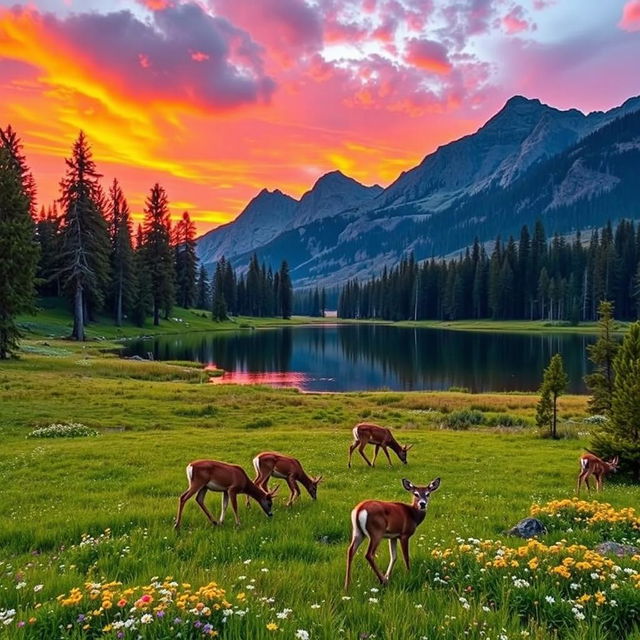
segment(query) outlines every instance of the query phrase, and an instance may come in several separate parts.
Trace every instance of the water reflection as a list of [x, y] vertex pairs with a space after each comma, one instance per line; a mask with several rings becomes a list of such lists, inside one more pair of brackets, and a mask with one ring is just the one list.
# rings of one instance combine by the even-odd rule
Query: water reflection
[[197, 361], [222, 368], [226, 373], [221, 382], [255, 383], [300, 387], [308, 390], [325, 391], [364, 390], [387, 388], [400, 390], [466, 388], [473, 391], [534, 390], [538, 388], [542, 371], [554, 353], [562, 353], [570, 380], [570, 392], [584, 392], [582, 377], [590, 370], [585, 347], [596, 339], [592, 336], [577, 334], [513, 334], [406, 328], [383, 325], [318, 325], [233, 332], [196, 333], [184, 336], [166, 336], [129, 343], [128, 354], [146, 355], [150, 350], [160, 360], [177, 359]]

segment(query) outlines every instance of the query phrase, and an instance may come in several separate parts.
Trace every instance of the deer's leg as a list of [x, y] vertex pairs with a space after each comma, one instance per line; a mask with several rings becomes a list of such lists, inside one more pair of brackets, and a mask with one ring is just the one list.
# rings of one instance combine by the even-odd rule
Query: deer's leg
[[400, 538], [400, 540], [402, 553], [405, 565], [407, 570], [411, 569], [410, 568], [409, 551], [409, 536], [404, 536]]
[[577, 478], [576, 493], [578, 495], [579, 495], [582, 482], [583, 479], [582, 472], [580, 472]]
[[383, 445], [383, 447], [382, 445], [383, 451], [386, 456], [390, 467], [393, 467], [391, 459], [389, 455], [387, 447]]
[[365, 448], [367, 443], [365, 442], [361, 442], [358, 447], [358, 451], [363, 458], [367, 464], [369, 466], [373, 466], [369, 460], [364, 452], [364, 448]]
[[238, 516], [237, 503], [237, 490], [230, 488], [227, 493], [229, 497], [234, 514], [235, 520], [236, 525], [240, 525], [240, 521]]
[[590, 474], [586, 473], [584, 477], [584, 483], [586, 486], [588, 491], [591, 492], [591, 486], [590, 482], [591, 476]]
[[397, 538], [389, 538], [389, 546], [390, 560], [385, 576], [388, 582], [391, 575], [391, 573], [397, 558]]
[[346, 574], [344, 588], [348, 590], [351, 578], [351, 571], [352, 561], [355, 554], [365, 537], [357, 526], [353, 529], [352, 539], [347, 552]]
[[296, 482], [292, 475], [285, 478], [290, 490], [290, 495], [288, 500], [285, 506], [291, 506], [299, 494], [299, 490], [298, 490]]
[[375, 554], [382, 538], [381, 534], [370, 534], [369, 539], [369, 545], [365, 556], [371, 567], [381, 584], [386, 585], [387, 579], [380, 571], [375, 562]]
[[188, 489], [184, 492], [183, 492], [179, 498], [179, 502], [177, 514], [174, 525], [174, 529], [176, 530], [180, 527], [183, 509], [186, 502], [197, 492], [197, 488], [192, 485], [190, 485]]
[[216, 525], [217, 523], [208, 509], [205, 504], [204, 499], [206, 495], [207, 491], [207, 487], [203, 486], [197, 493], [196, 498], [195, 497], [196, 502], [205, 514], [211, 523], [211, 524]]
[[223, 524], [226, 512], [229, 502], [229, 496], [228, 491], [224, 491], [222, 494], [221, 512], [219, 520], [219, 524]]
[[596, 490], [598, 492], [600, 492], [602, 489], [602, 475], [600, 474], [596, 475], [595, 474]]
[[379, 453], [380, 445], [376, 444], [375, 446], [373, 459], [372, 460], [372, 466], [375, 466], [375, 462]]
[[348, 469], [349, 467], [350, 469], [351, 465], [352, 454], [358, 445], [358, 441], [355, 441], [350, 445], [348, 459]]

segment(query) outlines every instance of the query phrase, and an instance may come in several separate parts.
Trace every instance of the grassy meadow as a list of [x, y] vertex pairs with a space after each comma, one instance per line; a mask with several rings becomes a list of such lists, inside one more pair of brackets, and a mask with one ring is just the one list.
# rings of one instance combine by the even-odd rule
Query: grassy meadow
[[[459, 639], [567, 638], [585, 640], [640, 636], [628, 613], [640, 610], [640, 591], [619, 580], [619, 605], [602, 607], [593, 600], [575, 611], [560, 597], [571, 581], [546, 571], [518, 598], [510, 576], [501, 574], [496, 560], [506, 553], [492, 548], [495, 566], [478, 568], [481, 540], [501, 541], [511, 553], [540, 557], [586, 553], [582, 548], [512, 551], [524, 543], [504, 536], [504, 531], [529, 513], [532, 504], [572, 497], [582, 447], [587, 444], [586, 397], [566, 396], [560, 400], [563, 440], [541, 439], [533, 425], [535, 394], [396, 393], [306, 394], [291, 390], [209, 384], [209, 374], [185, 363], [140, 362], [118, 359], [110, 342], [94, 342], [80, 346], [54, 339], [30, 339], [21, 358], [0, 365], [0, 633], [9, 638], [196, 638], [218, 636], [234, 640], [273, 638], [324, 639]], [[276, 498], [273, 519], [268, 519], [255, 503], [248, 510], [240, 499], [241, 526], [235, 528], [230, 509], [223, 526], [211, 527], [193, 500], [186, 505], [181, 533], [172, 530], [178, 495], [186, 488], [185, 465], [195, 458], [213, 458], [241, 464], [252, 476], [251, 459], [257, 452], [272, 449], [298, 456], [310, 474], [324, 474], [316, 503], [305, 493], [293, 507], [286, 509], [287, 485]], [[401, 477], [425, 484], [438, 475], [442, 486], [433, 494], [426, 519], [410, 542], [413, 566], [408, 574], [399, 558], [389, 586], [381, 589], [364, 558], [364, 545], [355, 558], [352, 589], [343, 592], [345, 553], [350, 537], [350, 509], [366, 498], [408, 500]], [[351, 470], [346, 465], [353, 424], [366, 419], [395, 428], [399, 442], [414, 444], [407, 467], [395, 460], [391, 469], [381, 455], [376, 468], [367, 468], [356, 452]], [[35, 428], [74, 421], [100, 431], [99, 437], [39, 439], [25, 437]], [[544, 543], [595, 545], [605, 533], [577, 524], [550, 531]], [[617, 508], [640, 507], [638, 487], [607, 483], [602, 498]], [[587, 596], [600, 589], [587, 574], [579, 581], [574, 572], [571, 578]], [[626, 579], [640, 567], [637, 559], [620, 561]], [[217, 518], [220, 507], [220, 494], [208, 493], [207, 503]], [[466, 429], [463, 419], [471, 410], [483, 425]], [[377, 555], [384, 571], [389, 553], [384, 542]], [[447, 548], [456, 548], [452, 561]]]

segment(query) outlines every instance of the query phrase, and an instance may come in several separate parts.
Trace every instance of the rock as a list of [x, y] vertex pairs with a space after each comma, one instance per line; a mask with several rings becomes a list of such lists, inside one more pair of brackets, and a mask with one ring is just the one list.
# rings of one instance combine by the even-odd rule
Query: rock
[[606, 541], [596, 546], [596, 551], [601, 554], [612, 554], [620, 557], [640, 554], [640, 548], [631, 545], [623, 544], [612, 541]]
[[507, 531], [507, 535], [517, 536], [526, 539], [546, 534], [547, 532], [546, 528], [542, 522], [538, 519], [529, 517], [530, 518], [525, 518], [520, 521], [511, 529]]

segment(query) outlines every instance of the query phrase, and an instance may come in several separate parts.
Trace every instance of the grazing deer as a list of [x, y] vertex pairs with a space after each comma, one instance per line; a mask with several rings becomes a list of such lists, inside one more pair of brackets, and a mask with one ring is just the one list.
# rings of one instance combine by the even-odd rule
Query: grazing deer
[[604, 476], [611, 472], [616, 472], [619, 464], [619, 455], [608, 461], [604, 460], [590, 452], [580, 456], [580, 464], [581, 470], [578, 477], [577, 487], [576, 491], [578, 495], [583, 482], [589, 491], [591, 491], [589, 480], [590, 476], [594, 476], [596, 485], [596, 490], [601, 492]]
[[[317, 498], [317, 487], [323, 476], [310, 477], [304, 470], [300, 462], [295, 458], [275, 452], [262, 452], [253, 459], [253, 464], [257, 475], [253, 484], [268, 492], [268, 482], [271, 476], [286, 480], [290, 490], [290, 496], [286, 504], [290, 507], [300, 495], [298, 482], [305, 487], [313, 500]], [[250, 500], [247, 496], [247, 505]]]
[[[186, 472], [189, 484], [188, 489], [180, 496], [178, 510], [174, 528], [179, 528], [185, 503], [195, 494], [197, 503], [213, 525], [222, 524], [224, 520], [226, 510], [230, 500], [234, 514], [236, 525], [240, 524], [237, 511], [237, 495], [243, 493], [257, 501], [267, 516], [271, 517], [273, 498], [279, 487], [270, 492], [256, 486], [240, 466], [212, 460], [198, 460], [190, 463], [186, 468]], [[223, 493], [220, 520], [216, 522], [204, 503], [204, 499], [208, 490]]]
[[[397, 541], [400, 540], [403, 557], [407, 570], [410, 566], [409, 557], [409, 540], [425, 517], [431, 493], [438, 489], [440, 482], [439, 476], [426, 486], [420, 487], [414, 485], [407, 479], [402, 480], [403, 488], [413, 494], [413, 500], [411, 505], [404, 503], [367, 500], [360, 503], [351, 511], [352, 531], [352, 538], [347, 554], [347, 564], [345, 582], [345, 590], [349, 586], [351, 575], [351, 566], [354, 555], [366, 536], [369, 540], [366, 558], [381, 584], [387, 584], [396, 560]], [[375, 553], [383, 537], [389, 540], [390, 561], [386, 573], [382, 575], [375, 562]]]
[[[351, 460], [353, 451], [357, 448], [360, 454], [369, 466], [374, 466], [380, 447], [386, 455], [390, 466], [392, 465], [388, 450], [389, 447], [395, 452], [402, 463], [407, 464], [407, 452], [411, 449], [413, 445], [401, 445], [397, 442], [389, 429], [374, 424], [366, 423], [359, 423], [352, 430], [354, 440], [349, 450], [348, 467], [351, 468]], [[370, 462], [363, 450], [367, 444], [373, 444], [375, 447], [373, 462]]]

